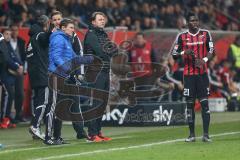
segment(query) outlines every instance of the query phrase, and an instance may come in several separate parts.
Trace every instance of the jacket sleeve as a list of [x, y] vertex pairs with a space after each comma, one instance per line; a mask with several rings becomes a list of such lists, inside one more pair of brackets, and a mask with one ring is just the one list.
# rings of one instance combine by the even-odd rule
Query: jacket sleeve
[[64, 63], [66, 63], [62, 57], [64, 49], [64, 39], [61, 35], [57, 35], [51, 39], [50, 42], [50, 53], [54, 64], [58, 67], [62, 66], [61, 67], [61, 69], [66, 73], [68, 70], [69, 72], [70, 66], [68, 65], [64, 65]]
[[4, 56], [6, 63], [6, 64], [9, 69], [16, 70], [19, 68], [20, 62], [15, 58], [17, 57], [12, 56], [10, 52], [10, 48], [9, 48], [7, 43], [4, 41], [1, 46], [3, 51]]
[[176, 39], [174, 43], [172, 50], [171, 48], [172, 55], [175, 60], [179, 58], [180, 56], [181, 58], [181, 52], [183, 51], [182, 44], [182, 39], [180, 35], [182, 34], [179, 34]]
[[207, 49], [210, 54], [213, 54], [214, 52], [214, 46], [212, 37], [209, 31], [207, 33], [206, 43]]

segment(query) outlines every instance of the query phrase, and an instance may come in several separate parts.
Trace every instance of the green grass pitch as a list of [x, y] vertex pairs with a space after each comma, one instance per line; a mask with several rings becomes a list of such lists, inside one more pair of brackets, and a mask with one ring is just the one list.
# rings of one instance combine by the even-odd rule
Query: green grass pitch
[[184, 140], [188, 135], [188, 126], [152, 127], [107, 127], [103, 128], [104, 134], [113, 138], [113, 140], [109, 142], [95, 143], [88, 143], [83, 140], [77, 140], [73, 129], [71, 125], [64, 125], [62, 135], [71, 144], [56, 146], [46, 146], [39, 140], [32, 140], [32, 139], [28, 132], [28, 125], [19, 125], [17, 128], [4, 130], [0, 128], [0, 142], [5, 146], [0, 149], [0, 160], [64, 160], [162, 160], [160, 159], [173, 160], [240, 160], [240, 112], [229, 113], [228, 111], [224, 113], [212, 113], [211, 118], [210, 135], [212, 138], [213, 142], [209, 143], [201, 143], [202, 129], [201, 115], [197, 113], [196, 132], [198, 137], [199, 137], [195, 143], [185, 143]]

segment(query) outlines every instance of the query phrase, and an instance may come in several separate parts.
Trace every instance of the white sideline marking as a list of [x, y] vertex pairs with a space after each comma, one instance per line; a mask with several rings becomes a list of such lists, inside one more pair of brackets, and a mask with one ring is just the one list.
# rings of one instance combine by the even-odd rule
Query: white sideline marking
[[12, 147], [18, 147], [29, 146], [33, 144], [11, 144], [9, 145], [4, 146], [7, 148]]
[[[156, 143], [152, 143], [139, 145], [124, 147], [114, 148], [108, 149], [98, 150], [86, 152], [77, 153], [73, 154], [67, 154], [56, 156], [52, 156], [43, 158], [31, 159], [32, 160], [42, 160], [59, 159], [63, 158], [74, 157], [84, 155], [89, 155], [98, 153], [102, 153], [114, 151], [124, 150], [131, 149], [135, 149], [140, 148], [149, 147], [157, 145], [173, 143], [177, 142], [181, 142], [185, 140], [185, 138], [181, 138], [181, 139], [170, 140], [157, 142]], [[228, 133], [223, 133], [212, 135], [210, 136], [213, 137], [218, 137], [222, 136], [231, 135], [240, 134], [240, 132], [226, 132]], [[203, 138], [201, 137], [197, 137], [197, 139]]]
[[[13, 149], [2, 151], [0, 151], [0, 154], [9, 153], [22, 151], [37, 150], [41, 149], [54, 148], [69, 146], [71, 146], [79, 144], [84, 144], [89, 143], [91, 142], [80, 142], [76, 143], [72, 143], [68, 144], [60, 145], [46, 146], [46, 145], [42, 147], [37, 147], [27, 148]], [[120, 137], [113, 137], [113, 140], [117, 139], [121, 139], [130, 138], [133, 136], [120, 136], [122, 137], [118, 136]], [[6, 146], [7, 147], [10, 145]]]

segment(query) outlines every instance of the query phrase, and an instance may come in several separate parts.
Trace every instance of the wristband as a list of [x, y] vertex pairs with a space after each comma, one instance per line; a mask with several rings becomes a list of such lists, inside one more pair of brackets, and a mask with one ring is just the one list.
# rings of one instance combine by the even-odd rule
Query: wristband
[[185, 54], [184, 53], [184, 51], [180, 52], [181, 55]]
[[203, 60], [205, 63], [209, 60], [208, 59], [207, 57], [204, 57]]

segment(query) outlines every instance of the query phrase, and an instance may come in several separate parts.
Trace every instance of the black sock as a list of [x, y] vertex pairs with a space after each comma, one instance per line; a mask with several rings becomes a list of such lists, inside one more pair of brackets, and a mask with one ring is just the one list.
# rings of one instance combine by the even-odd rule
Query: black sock
[[57, 139], [61, 137], [62, 122], [62, 121], [57, 118], [55, 118], [54, 120], [54, 124], [53, 128], [54, 126], [54, 131], [53, 135], [55, 139]]
[[194, 104], [193, 100], [189, 100], [188, 102], [187, 100], [187, 119], [189, 127], [190, 133], [191, 136], [195, 136], [195, 117]]
[[203, 127], [204, 135], [208, 135], [209, 131], [210, 117], [210, 112], [208, 103], [208, 99], [206, 98], [207, 99], [203, 99], [200, 101], [202, 109], [202, 113]]

